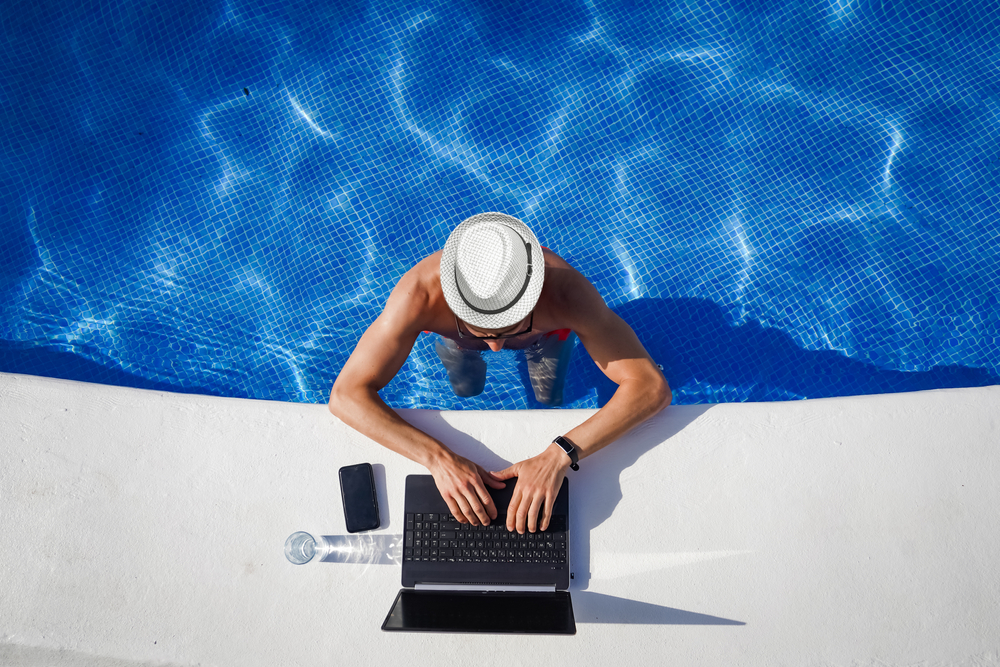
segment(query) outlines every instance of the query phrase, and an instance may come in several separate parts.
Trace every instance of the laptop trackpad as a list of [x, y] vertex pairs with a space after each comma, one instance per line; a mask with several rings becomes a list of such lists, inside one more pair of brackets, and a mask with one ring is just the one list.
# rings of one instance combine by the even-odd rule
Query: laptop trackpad
[[569, 591], [538, 592], [454, 592], [401, 589], [382, 627], [386, 631], [464, 632], [552, 634], [575, 634], [576, 628]]

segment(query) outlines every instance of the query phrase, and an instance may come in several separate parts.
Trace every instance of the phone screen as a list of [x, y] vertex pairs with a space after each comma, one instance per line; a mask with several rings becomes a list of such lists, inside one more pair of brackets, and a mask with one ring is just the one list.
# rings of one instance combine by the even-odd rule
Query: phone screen
[[380, 526], [380, 521], [373, 473], [371, 465], [366, 463], [350, 466], [346, 466], [340, 469], [340, 479], [347, 531], [351, 533], [372, 530]]

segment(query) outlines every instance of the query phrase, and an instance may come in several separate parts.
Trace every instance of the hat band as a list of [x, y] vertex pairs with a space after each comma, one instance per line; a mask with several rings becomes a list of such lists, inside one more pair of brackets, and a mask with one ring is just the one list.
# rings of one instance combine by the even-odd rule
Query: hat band
[[454, 269], [455, 277], [455, 285], [459, 295], [468, 307], [479, 314], [490, 315], [502, 313], [509, 309], [518, 302], [525, 292], [530, 282], [532, 274], [532, 259], [531, 246], [530, 242], [525, 242], [525, 247], [527, 255], [527, 268], [525, 281], [516, 296], [504, 306], [498, 309], [492, 310], [481, 309], [469, 301], [462, 292], [457, 271], [457, 262]]

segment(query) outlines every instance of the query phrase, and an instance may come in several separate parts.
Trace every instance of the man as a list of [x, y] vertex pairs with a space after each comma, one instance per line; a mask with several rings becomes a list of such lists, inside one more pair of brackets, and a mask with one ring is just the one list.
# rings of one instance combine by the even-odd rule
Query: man
[[[504, 488], [504, 479], [519, 478], [507, 512], [506, 529], [520, 533], [547, 529], [555, 499], [568, 467], [598, 451], [669, 404], [672, 396], [667, 382], [629, 326], [609, 309], [593, 285], [555, 253], [541, 247], [531, 230], [518, 219], [499, 213], [483, 213], [465, 220], [451, 234], [444, 249], [425, 258], [403, 276], [393, 290], [382, 313], [365, 332], [333, 386], [329, 407], [333, 414], [369, 438], [427, 467], [448, 507], [459, 522], [486, 526], [498, 513], [485, 487]], [[525, 349], [537, 399], [549, 403], [559, 403], [572, 336], [573, 331], [601, 369], [619, 387], [607, 404], [583, 423], [548, 445], [542, 452], [498, 472], [490, 472], [449, 450], [443, 443], [404, 422], [377, 394], [399, 371], [421, 331], [439, 334], [438, 350], [457, 395], [474, 396], [483, 390], [486, 368], [478, 350]]]

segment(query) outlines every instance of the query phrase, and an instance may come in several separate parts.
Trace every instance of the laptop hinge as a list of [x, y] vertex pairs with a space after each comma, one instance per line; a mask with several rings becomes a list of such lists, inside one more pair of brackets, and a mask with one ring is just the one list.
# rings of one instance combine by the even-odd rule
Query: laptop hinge
[[466, 584], [426, 583], [415, 583], [415, 590], [435, 591], [500, 592], [556, 592], [556, 584], [544, 585], [523, 585], [498, 583], [494, 584], [488, 583]]

